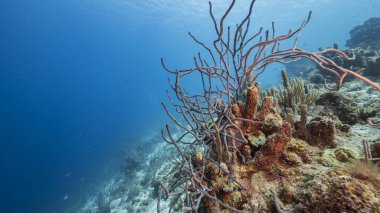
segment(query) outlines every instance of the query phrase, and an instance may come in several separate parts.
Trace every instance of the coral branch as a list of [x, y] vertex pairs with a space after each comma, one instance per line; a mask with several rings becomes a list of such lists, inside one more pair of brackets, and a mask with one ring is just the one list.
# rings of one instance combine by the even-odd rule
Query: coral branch
[[370, 118], [368, 118], [367, 121], [369, 125], [374, 126], [380, 126], [380, 122], [376, 123]]

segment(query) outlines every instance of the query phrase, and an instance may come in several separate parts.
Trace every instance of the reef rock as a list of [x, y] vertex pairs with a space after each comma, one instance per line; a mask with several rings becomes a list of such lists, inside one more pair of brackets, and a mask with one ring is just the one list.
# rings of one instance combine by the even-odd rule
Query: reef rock
[[308, 209], [314, 212], [377, 212], [380, 208], [380, 202], [379, 197], [376, 196], [376, 190], [373, 186], [365, 184], [363, 182], [348, 176], [336, 176], [330, 175], [334, 177], [324, 177], [322, 180], [316, 181], [313, 183], [308, 195], [309, 199], [309, 204]]
[[[365, 22], [365, 23], [354, 28], [350, 32], [350, 38], [346, 42], [346, 46], [350, 48], [342, 51], [348, 56], [353, 58], [351, 60], [347, 60], [337, 54], [333, 52], [328, 53], [323, 55], [326, 57], [333, 60], [337, 65], [347, 69], [349, 69], [363, 75], [367, 76], [376, 77], [380, 77], [380, 18], [371, 18]], [[331, 73], [324, 70], [320, 68], [317, 68], [324, 77], [333, 77], [329, 79], [335, 79]], [[355, 77], [349, 75], [344, 79], [347, 81], [355, 79]], [[334, 45], [334, 48], [338, 49], [338, 45]]]
[[347, 40], [346, 45], [347, 46], [351, 48], [360, 47], [366, 49], [373, 49], [377, 50], [380, 49], [380, 18], [376, 17], [368, 19], [363, 25], [361, 25], [357, 26], [350, 31], [350, 36], [351, 36], [349, 40]]
[[334, 91], [328, 91], [319, 96], [316, 102], [316, 104], [325, 106], [329, 109], [333, 110], [333, 112], [339, 119], [343, 123], [352, 125], [357, 123], [360, 121], [365, 121], [369, 117], [373, 116], [377, 113], [370, 107], [364, 107], [357, 104], [355, 100], [351, 97], [342, 93]]
[[309, 131], [308, 141], [310, 145], [321, 147], [328, 147], [332, 148], [337, 146], [335, 139], [336, 134], [336, 130], [334, 121], [333, 121], [327, 117], [315, 117], [308, 123], [307, 127]]
[[287, 162], [299, 161], [301, 160], [300, 164], [305, 163], [311, 163], [312, 161], [313, 156], [318, 156], [319, 154], [319, 149], [316, 147], [311, 146], [305, 141], [293, 138], [287, 145], [287, 148], [285, 153], [284, 154], [284, 158], [285, 158]]

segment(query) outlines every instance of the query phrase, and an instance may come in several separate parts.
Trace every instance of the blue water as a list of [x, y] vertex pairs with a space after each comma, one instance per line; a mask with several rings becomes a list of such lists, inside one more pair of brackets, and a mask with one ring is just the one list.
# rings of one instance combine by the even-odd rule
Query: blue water
[[[160, 57], [165, 57], [169, 66], [176, 68], [191, 67], [192, 56], [199, 48], [185, 35], [189, 30], [205, 41], [214, 38], [212, 24], [208, 16], [208, 3], [202, 0], [183, 1], [177, 0], [20, 0], [2, 0], [0, 4], [0, 200], [0, 212], [62, 212], [92, 189], [100, 179], [104, 178], [122, 165], [122, 155], [131, 143], [138, 143], [140, 138], [162, 127], [167, 120], [159, 102], [165, 98], [166, 80], [167, 76], [160, 66]], [[254, 27], [263, 26], [269, 27], [272, 20], [276, 21], [277, 33], [284, 33], [291, 27], [298, 26], [309, 10], [313, 10], [313, 20], [303, 33], [300, 46], [308, 50], [330, 46], [336, 42], [343, 48], [350, 29], [371, 17], [379, 15], [380, 2], [376, 0], [351, 1], [343, 0], [314, 0], [302, 1], [258, 0], [254, 11]], [[263, 84], [269, 85], [278, 81], [278, 72], [268, 72], [261, 80]], [[249, 1], [239, 1], [238, 10], [233, 14], [232, 23], [240, 17]], [[219, 0], [215, 5], [216, 14], [220, 16], [221, 12], [228, 2]], [[196, 83], [189, 82], [190, 86], [197, 87]]]

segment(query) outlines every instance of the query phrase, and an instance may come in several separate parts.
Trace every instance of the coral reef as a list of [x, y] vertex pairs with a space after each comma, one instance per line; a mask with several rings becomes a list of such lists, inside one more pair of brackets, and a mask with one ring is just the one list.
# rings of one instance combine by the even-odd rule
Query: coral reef
[[329, 91], [320, 95], [316, 102], [316, 103], [332, 110], [334, 115], [338, 115], [337, 116], [341, 122], [351, 125], [361, 121], [366, 121], [370, 117], [376, 115], [376, 111], [372, 107], [368, 106], [364, 107], [358, 104], [353, 97], [348, 96], [347, 94], [343, 94], [339, 92], [333, 91]]
[[[362, 75], [377, 76], [379, 64], [372, 58], [378, 56], [373, 36], [365, 40], [360, 29], [375, 30], [375, 19], [352, 31], [349, 45], [357, 55], [356, 59], [348, 57], [353, 51], [340, 51], [337, 46], [311, 53], [297, 48], [299, 33], [309, 21], [310, 16], [292, 33], [276, 36], [274, 29], [263, 34], [258, 44], [251, 41], [263, 32], [249, 36], [248, 30], [253, 0], [248, 14], [234, 31], [223, 23], [235, 5], [233, 0], [220, 22], [215, 19], [210, 2], [210, 14], [215, 25], [217, 35], [212, 49], [191, 34], [191, 38], [206, 50], [206, 58], [200, 53], [194, 58], [195, 68], [183, 70], [169, 70], [162, 61], [165, 70], [174, 76], [170, 83], [175, 98], [169, 97], [172, 108], [163, 104], [165, 111], [175, 124], [177, 131], [173, 131], [168, 124], [161, 134], [167, 144], [158, 146], [149, 154], [145, 153], [149, 160], [145, 162], [135, 161], [126, 165], [130, 178], [118, 182], [107, 194], [111, 194], [115, 199], [92, 198], [92, 206], [99, 204], [112, 212], [116, 209], [133, 209], [129, 212], [234, 212], [238, 213], [263, 212], [379, 212], [380, 206], [379, 173], [377, 164], [373, 163], [380, 155], [380, 130], [378, 126], [380, 106], [379, 85]], [[282, 71], [283, 87], [263, 91], [256, 80], [272, 62], [287, 63], [304, 58], [302, 65], [286, 67], [293, 70], [291, 77], [308, 76], [309, 80], [288, 77], [286, 71]], [[180, 84], [193, 74], [200, 78], [201, 92], [193, 95]], [[294, 38], [294, 47], [289, 49], [277, 49], [279, 42]], [[328, 75], [338, 78], [337, 87], [331, 87]], [[318, 68], [313, 68], [305, 59], [315, 63]], [[362, 81], [348, 81], [343, 85], [343, 81], [351, 78]], [[226, 41], [226, 30], [229, 36], [232, 42]], [[261, 55], [267, 49], [268, 55]], [[303, 73], [296, 75], [303, 68]]]
[[343, 174], [334, 174], [330, 173], [331, 177], [324, 176], [320, 179], [311, 183], [311, 190], [304, 196], [308, 196], [307, 209], [319, 212], [319, 211], [326, 212], [377, 212], [380, 208], [380, 201], [377, 195], [378, 193], [374, 187], [362, 181]]
[[362, 25], [357, 26], [350, 31], [350, 36], [351, 36], [349, 40], [347, 40], [346, 45], [350, 48], [354, 48], [359, 47], [365, 49], [379, 50], [380, 48], [380, 40], [379, 36], [380, 32], [380, 18], [376, 17], [374, 17], [369, 19]]
[[[331, 59], [340, 66], [347, 68], [353, 69], [358, 71], [355, 72], [365, 75], [378, 78], [380, 75], [379, 67], [380, 65], [380, 54], [379, 49], [363, 49], [359, 47], [352, 48], [354, 49], [342, 50], [347, 54], [352, 54], [356, 56], [353, 60], [347, 61], [343, 58], [337, 54], [332, 53], [330, 54], [326, 54], [326, 58], [327, 57]], [[321, 71], [322, 75], [326, 77], [331, 77], [331, 74], [322, 70]], [[353, 80], [356, 78], [351, 77], [347, 77], [346, 81], [347, 80]]]
[[[380, 34], [380, 18], [371, 18], [362, 25], [358, 26], [351, 30], [350, 35], [351, 36], [346, 42], [346, 46], [350, 48], [342, 51], [346, 54], [356, 56], [351, 60], [345, 60], [345, 57], [343, 57], [338, 54], [332, 52], [324, 54], [326, 57], [334, 61], [338, 65], [345, 68], [349, 69], [356, 70], [356, 72], [366, 76], [370, 76], [374, 78], [380, 78], [380, 39], [378, 35]], [[329, 72], [327, 72], [322, 69], [320, 69], [322, 76], [329, 77], [334, 76]], [[356, 79], [352, 76], [348, 76], [346, 80], [351, 80]], [[314, 74], [313, 77], [315, 79]]]
[[[337, 147], [319, 146], [310, 145], [308, 141], [299, 139], [292, 126], [293, 134], [280, 149], [269, 147], [278, 147], [275, 138], [284, 131], [283, 126], [291, 124], [275, 112], [276, 108], [273, 103], [265, 119], [277, 120], [280, 125], [272, 133], [264, 134], [263, 129], [271, 123], [250, 122], [258, 127], [257, 136], [252, 133], [244, 135], [249, 144], [240, 146], [241, 153], [247, 161], [243, 163], [239, 153], [233, 153], [231, 148], [231, 164], [227, 162], [208, 161], [205, 167], [204, 174], [207, 179], [208, 194], [219, 201], [204, 196], [199, 199], [201, 211], [212, 211], [229, 212], [218, 201], [242, 211], [251, 212], [257, 209], [261, 212], [336, 212], [339, 207], [346, 212], [377, 212], [380, 194], [378, 177], [380, 177], [376, 164], [364, 161], [363, 151], [361, 140], [367, 137], [374, 158], [380, 149], [380, 128], [370, 126], [364, 123], [358, 123], [350, 127], [350, 133], [340, 131], [339, 122], [336, 117], [334, 123], [336, 131], [334, 141]], [[157, 140], [158, 135], [154, 134], [147, 139], [150, 143], [145, 142], [139, 143], [138, 153], [134, 154], [129, 153], [129, 157], [139, 156], [144, 160], [137, 160], [137, 165], [126, 164], [125, 171], [129, 170], [124, 178], [116, 177], [95, 195], [88, 199], [82, 210], [74, 212], [95, 212], [102, 209], [113, 212], [155, 212], [157, 208], [157, 199], [161, 197], [160, 202], [160, 212], [184, 212], [183, 206], [180, 201], [186, 199], [186, 194], [175, 194], [178, 192], [169, 192], [172, 181], [177, 181], [178, 171], [166, 179], [167, 171], [177, 171], [172, 162], [176, 152], [175, 147], [171, 147]], [[189, 149], [185, 153], [190, 156], [194, 168], [202, 165], [205, 155], [202, 149], [196, 150]], [[275, 162], [269, 166], [260, 167], [258, 155], [267, 151], [273, 157], [268, 157], [268, 163]], [[307, 109], [309, 118], [302, 122], [308, 124], [318, 116], [318, 107]], [[263, 100], [257, 100], [257, 106], [251, 105], [256, 110], [252, 119], [256, 119], [261, 113]], [[350, 91], [357, 85], [350, 81], [341, 93]], [[235, 106], [239, 106], [239, 111], [246, 112], [247, 102], [239, 102]], [[301, 119], [294, 113], [294, 128], [298, 128]], [[180, 139], [185, 142], [192, 142], [193, 138], [189, 135]], [[181, 131], [171, 133], [173, 137], [180, 137]], [[234, 120], [239, 126], [243, 127], [243, 120]], [[168, 193], [161, 189], [161, 184], [168, 189]], [[334, 119], [334, 116], [325, 115], [328, 119]], [[240, 113], [240, 118], [244, 119], [245, 113]], [[372, 94], [363, 93], [367, 98]], [[189, 212], [196, 210], [184, 210]], [[361, 89], [366, 92], [365, 87]]]
[[[304, 210], [308, 212], [314, 209], [321, 211], [370, 211], [378, 207], [376, 196], [380, 193], [358, 179], [339, 169], [340, 165], [352, 162], [357, 157], [354, 151], [339, 145], [339, 139], [350, 134], [350, 126], [375, 115], [375, 110], [356, 105], [354, 101], [338, 92], [325, 92], [319, 97], [320, 91], [311, 87], [301, 79], [289, 79], [285, 70], [282, 71], [283, 88], [262, 92], [257, 80], [270, 64], [277, 62], [285, 64], [303, 58], [315, 63], [319, 69], [329, 73], [338, 79], [336, 90], [342, 90], [345, 77], [351, 76], [380, 91], [380, 86], [359, 73], [345, 67], [342, 63], [331, 60], [333, 55], [345, 60], [354, 60], [336, 47], [314, 52], [307, 52], [297, 48], [297, 42], [300, 34], [292, 33], [276, 36], [273, 25], [271, 38], [268, 30], [258, 43], [250, 43], [253, 39], [261, 34], [261, 30], [245, 42], [254, 1], [252, 1], [248, 14], [234, 31], [223, 23], [236, 3], [233, 0], [220, 21], [215, 20], [210, 2], [210, 15], [214, 23], [217, 36], [211, 48], [190, 33], [190, 37], [206, 50], [206, 58], [200, 53], [194, 58], [195, 68], [182, 70], [171, 70], [162, 62], [164, 69], [174, 77], [170, 84], [176, 99], [169, 98], [174, 110], [162, 104], [167, 114], [183, 133], [174, 137], [169, 126], [162, 133], [163, 139], [177, 150], [178, 156], [173, 162], [173, 169], [159, 183], [158, 193], [168, 196], [175, 193], [181, 202], [182, 210], [190, 212], [235, 212], [239, 213], [258, 212], [270, 212], [274, 209], [269, 198], [272, 192], [274, 199], [274, 208], [279, 212]], [[201, 93], [192, 94], [180, 84], [192, 75], [200, 76]], [[294, 36], [294, 48], [280, 49], [277, 44]], [[310, 20], [310, 15], [295, 32], [300, 32]], [[329, 157], [337, 162], [330, 165], [322, 163]], [[193, 137], [192, 142], [184, 142], [183, 137]], [[161, 196], [158, 200], [157, 211], [161, 211]], [[277, 186], [281, 187], [281, 197], [277, 197]], [[326, 109], [312, 105], [316, 102], [323, 105]], [[226, 26], [228, 30], [228, 42], [226, 38]], [[173, 113], [177, 113], [182, 119], [178, 119]], [[250, 57], [253, 52], [257, 53], [254, 57]], [[288, 205], [282, 207], [282, 201]], [[268, 55], [261, 54], [268, 51]], [[337, 116], [340, 120], [334, 120]], [[208, 61], [203, 58], [212, 59]]]

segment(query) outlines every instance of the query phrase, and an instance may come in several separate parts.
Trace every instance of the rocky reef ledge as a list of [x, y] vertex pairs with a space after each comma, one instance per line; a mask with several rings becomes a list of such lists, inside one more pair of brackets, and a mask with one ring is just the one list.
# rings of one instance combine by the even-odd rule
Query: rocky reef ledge
[[[368, 125], [366, 121], [369, 116], [375, 121], [380, 121], [380, 95], [357, 80], [347, 83], [338, 94], [320, 87], [315, 103], [308, 107], [306, 130], [308, 136], [294, 137], [287, 138], [275, 136], [266, 137], [265, 134], [251, 142], [253, 147], [260, 151], [251, 150], [250, 152], [257, 152], [253, 161], [235, 171], [242, 179], [249, 180], [250, 190], [250, 199], [246, 201], [246, 195], [235, 190], [236, 185], [224, 183], [225, 174], [212, 166], [208, 169], [210, 177], [214, 176], [212, 186], [217, 188], [226, 198], [225, 202], [234, 205], [245, 200], [246, 209], [260, 207], [260, 212], [284, 212], [289, 211], [308, 212], [313, 209], [330, 212], [377, 212], [380, 208], [380, 175], [378, 167], [371, 162], [364, 161], [363, 143], [364, 139], [370, 142], [374, 157], [380, 156], [380, 128]], [[88, 213], [99, 212], [112, 212], [116, 213], [131, 212], [156, 212], [159, 195], [160, 180], [164, 179], [169, 171], [175, 169], [170, 161], [176, 152], [172, 147], [160, 140], [160, 134], [152, 133], [135, 151], [126, 158], [123, 178], [119, 176], [110, 180], [106, 186], [96, 194], [89, 197], [78, 212]], [[161, 212], [182, 212], [182, 208], [173, 197], [159, 200]], [[295, 114], [293, 118], [295, 126], [300, 126], [301, 115]], [[307, 88], [313, 88], [318, 86], [308, 82]], [[286, 140], [281, 147], [277, 144], [282, 140]], [[286, 134], [299, 135], [300, 131], [296, 132]], [[203, 157], [195, 155], [194, 161]], [[277, 116], [267, 116], [268, 119], [273, 119]], [[262, 146], [267, 139], [266, 148]], [[276, 152], [271, 146], [278, 147]], [[277, 145], [270, 145], [271, 140]], [[269, 127], [266, 131], [272, 131]]]

